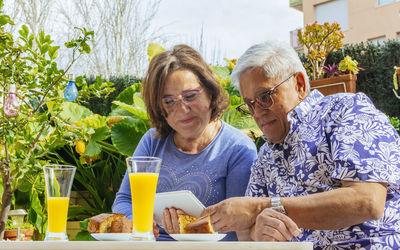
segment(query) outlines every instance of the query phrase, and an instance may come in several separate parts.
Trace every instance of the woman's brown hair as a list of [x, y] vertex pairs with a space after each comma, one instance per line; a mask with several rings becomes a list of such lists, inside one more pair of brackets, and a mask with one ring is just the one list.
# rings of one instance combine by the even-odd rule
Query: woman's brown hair
[[221, 86], [215, 77], [210, 66], [204, 60], [198, 52], [189, 46], [185, 45], [176, 45], [172, 50], [163, 52], [155, 56], [151, 61], [146, 75], [143, 80], [142, 89], [142, 94], [152, 126], [156, 128], [156, 137], [166, 138], [172, 129], [168, 124], [165, 118], [167, 115], [163, 107], [161, 102], [166, 79], [168, 75], [177, 70], [188, 70], [195, 74], [206, 91], [211, 101], [210, 105], [211, 113], [211, 120], [217, 119], [228, 106], [229, 102], [225, 95]]

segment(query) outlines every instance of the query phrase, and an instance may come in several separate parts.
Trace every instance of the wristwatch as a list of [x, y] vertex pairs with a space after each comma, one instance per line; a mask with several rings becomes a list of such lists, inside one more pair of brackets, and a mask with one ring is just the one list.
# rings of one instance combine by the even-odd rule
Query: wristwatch
[[287, 213], [285, 209], [280, 200], [280, 197], [271, 197], [270, 200], [271, 198], [271, 203], [270, 205], [271, 209], [276, 210], [274, 211], [280, 212], [286, 215], [287, 215]]

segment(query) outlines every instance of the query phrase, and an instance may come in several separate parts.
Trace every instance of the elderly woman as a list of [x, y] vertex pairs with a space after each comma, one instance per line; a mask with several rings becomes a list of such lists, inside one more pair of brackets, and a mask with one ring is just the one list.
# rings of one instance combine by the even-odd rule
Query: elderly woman
[[[206, 206], [210, 206], [230, 197], [243, 196], [245, 192], [249, 178], [251, 165], [256, 156], [256, 149], [254, 144], [248, 136], [219, 119], [221, 114], [228, 104], [221, 87], [210, 68], [197, 51], [186, 45], [177, 45], [171, 50], [159, 54], [152, 59], [149, 66], [148, 72], [143, 81], [143, 96], [151, 122], [154, 127], [144, 135], [135, 151], [133, 156], [154, 156], [159, 157], [163, 160], [156, 192], [162, 192], [182, 190], [190, 190]], [[126, 214], [128, 218], [132, 217], [131, 202], [131, 195], [128, 176], [125, 175], [113, 206], [113, 212]], [[160, 230], [160, 237], [156, 240], [165, 240], [172, 239], [166, 234], [179, 233], [178, 216], [178, 208], [165, 209], [163, 216], [163, 226]], [[224, 240], [237, 240], [236, 234], [232, 232], [226, 236]]]
[[267, 141], [260, 149], [257, 160], [252, 167], [252, 172], [246, 194], [254, 197], [231, 198], [205, 209], [204, 214], [211, 214], [211, 222], [216, 230], [224, 231], [237, 230], [241, 239], [247, 239], [271, 241], [313, 241], [315, 249], [400, 249], [400, 138], [387, 117], [383, 113], [376, 109], [368, 97], [362, 93], [352, 94], [346, 93], [324, 96], [317, 90], [310, 92], [307, 76], [296, 52], [289, 45], [270, 41], [250, 47], [239, 59], [231, 79], [239, 86], [245, 103], [238, 108], [241, 112], [253, 117], [263, 133]]

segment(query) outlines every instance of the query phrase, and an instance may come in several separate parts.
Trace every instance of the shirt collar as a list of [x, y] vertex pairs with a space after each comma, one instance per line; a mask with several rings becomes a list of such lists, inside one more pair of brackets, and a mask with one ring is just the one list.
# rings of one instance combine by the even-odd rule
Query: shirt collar
[[314, 108], [314, 107], [324, 96], [322, 93], [317, 90], [313, 90], [310, 94], [291, 111], [289, 112], [287, 117], [289, 122], [295, 122], [295, 120], [298, 120], [303, 121]]
[[[287, 118], [290, 124], [290, 129], [288, 135], [290, 135], [297, 127], [300, 121], [304, 121], [307, 116], [314, 108], [314, 107], [324, 96], [322, 93], [317, 90], [313, 90], [311, 93], [292, 110], [288, 113]], [[277, 149], [281, 147], [282, 145], [275, 144], [271, 142], [268, 141], [264, 135], [262, 135], [262, 138], [266, 141], [268, 146], [272, 149]]]

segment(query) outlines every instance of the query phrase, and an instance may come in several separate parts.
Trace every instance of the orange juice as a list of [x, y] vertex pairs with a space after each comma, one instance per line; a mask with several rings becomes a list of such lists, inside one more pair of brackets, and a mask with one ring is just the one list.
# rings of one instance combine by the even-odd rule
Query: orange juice
[[152, 231], [153, 227], [153, 218], [154, 202], [157, 184], [158, 177], [159, 173], [129, 173], [129, 177], [131, 190], [133, 217], [133, 231], [143, 233], [147, 232]]
[[69, 197], [49, 197], [47, 198], [48, 210], [48, 231], [54, 233], [65, 233], [66, 231], [66, 226], [68, 209], [69, 201]]

